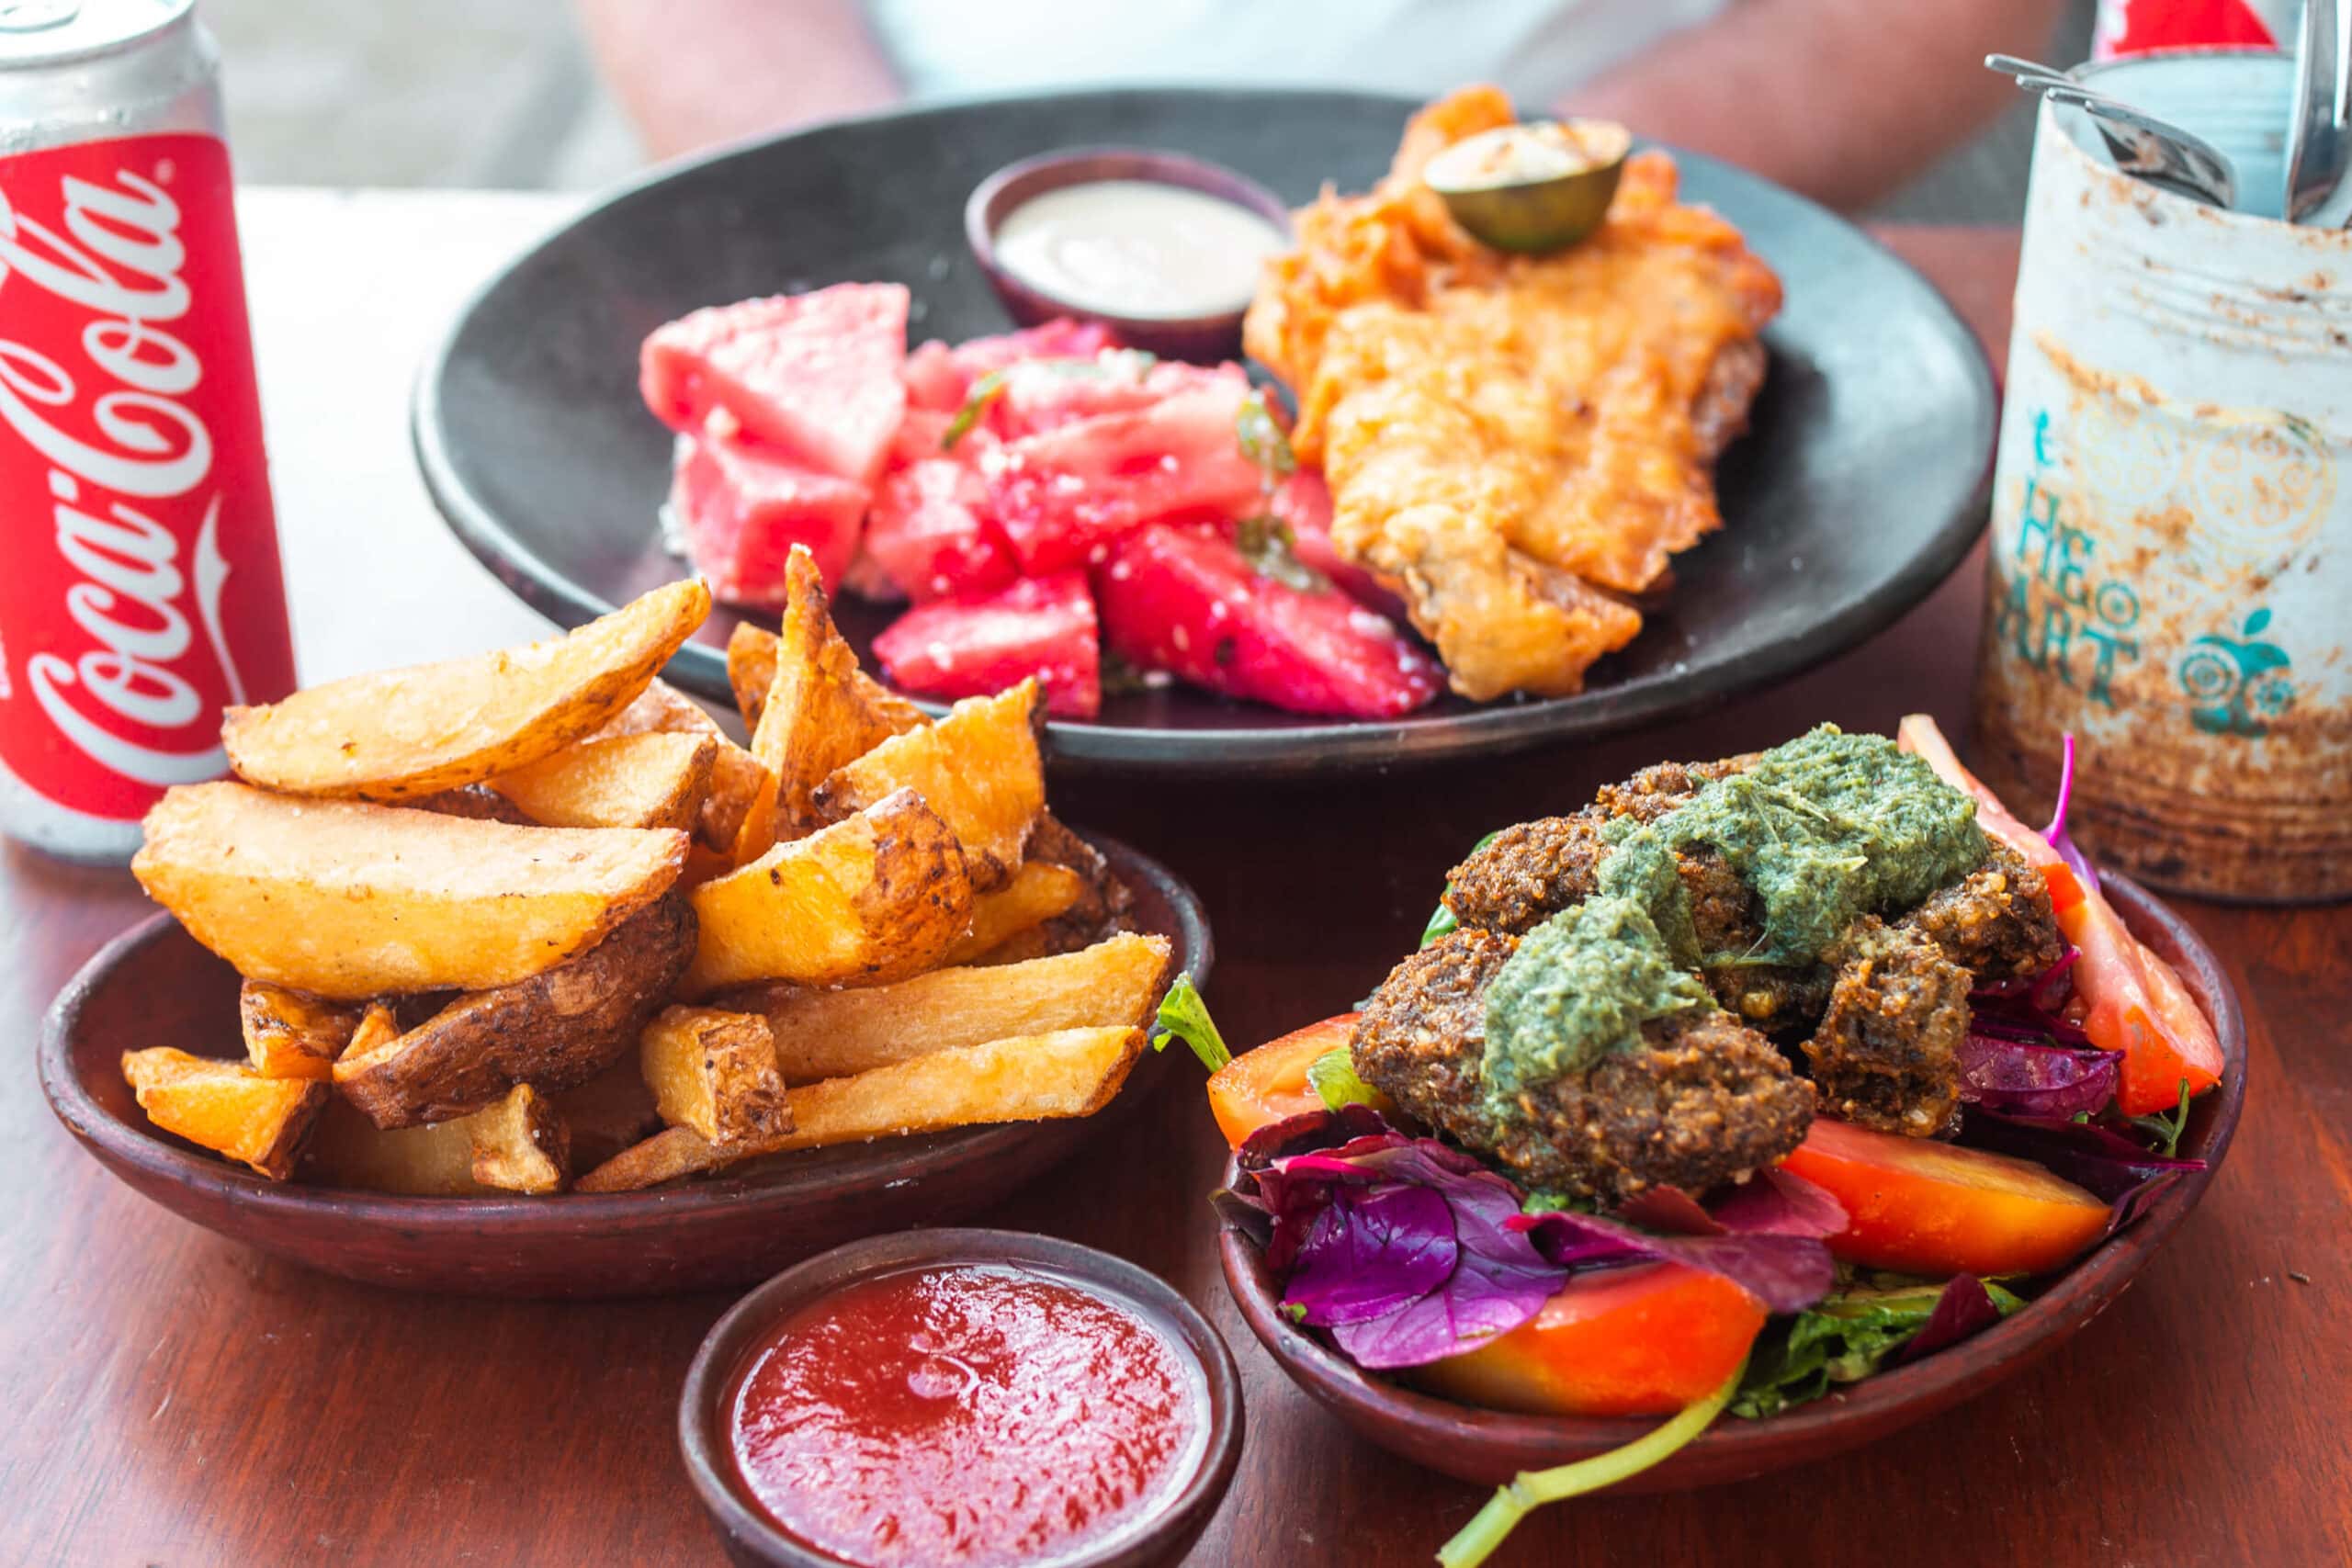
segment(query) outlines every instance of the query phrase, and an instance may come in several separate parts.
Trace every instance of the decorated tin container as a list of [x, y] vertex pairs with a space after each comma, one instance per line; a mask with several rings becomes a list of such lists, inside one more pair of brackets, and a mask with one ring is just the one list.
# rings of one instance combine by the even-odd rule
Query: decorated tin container
[[[2177, 889], [2256, 899], [2307, 900], [2352, 894], [2352, 235], [2216, 209], [2154, 189], [2116, 171], [2080, 113], [2044, 104], [2034, 154], [1993, 506], [1987, 601], [1973, 708], [1974, 749], [1988, 784], [2021, 808], [2047, 811], [2056, 790], [2063, 732], [2074, 731], [2083, 750], [2069, 815], [2075, 834], [2103, 862]], [[2217, 53], [2119, 62], [2084, 74], [2213, 141], [2238, 164], [2243, 205], [2277, 213], [2291, 65], [2278, 55]]]

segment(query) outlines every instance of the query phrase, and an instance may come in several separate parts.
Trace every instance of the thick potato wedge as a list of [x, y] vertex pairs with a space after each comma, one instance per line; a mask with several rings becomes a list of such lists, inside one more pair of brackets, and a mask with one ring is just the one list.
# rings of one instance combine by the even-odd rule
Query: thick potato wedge
[[199, 1057], [168, 1046], [124, 1053], [121, 1068], [140, 1104], [154, 1125], [245, 1165], [270, 1180], [285, 1180], [291, 1173], [303, 1139], [332, 1095], [328, 1084], [314, 1078], [264, 1078], [243, 1063]]
[[480, 989], [523, 979], [581, 953], [671, 887], [684, 864], [688, 836], [674, 830], [581, 830], [526, 828], [353, 802], [305, 801], [225, 782], [172, 788], [145, 818], [145, 842], [131, 864], [141, 886], [201, 942], [249, 976], [339, 999], [445, 988]]
[[713, 756], [709, 779], [694, 829], [697, 842], [710, 850], [728, 854], [732, 864], [732, 852], [749, 817], [764, 791], [773, 791], [773, 777], [748, 750], [721, 739]]
[[778, 635], [747, 622], [739, 622], [730, 633], [726, 652], [728, 675], [738, 710], [749, 734], [756, 732], [775, 679], [778, 655]]
[[327, 1106], [301, 1158], [304, 1178], [325, 1184], [401, 1195], [468, 1196], [497, 1191], [551, 1192], [560, 1190], [568, 1169], [566, 1125], [547, 1098], [529, 1086], [517, 1086], [500, 1100], [471, 1115], [414, 1128], [379, 1130], [357, 1109], [338, 1099]]
[[[832, 624], [821, 579], [808, 552], [797, 546], [786, 561], [785, 599], [772, 682], [752, 739], [752, 752], [777, 781], [771, 833], [777, 841], [802, 837], [820, 825], [812, 805], [813, 793], [832, 773], [893, 736], [891, 725], [876, 712], [859, 687], [856, 658]], [[738, 850], [757, 848], [756, 840]]]
[[902, 790], [830, 829], [776, 847], [752, 864], [694, 888], [689, 895], [700, 923], [699, 945], [683, 987], [690, 997], [755, 980], [787, 980], [814, 985], [885, 983], [930, 967], [968, 929], [973, 892], [955, 834], [919, 796]]
[[766, 1020], [759, 1015], [673, 1006], [658, 1015], [643, 1031], [640, 1042], [641, 1073], [653, 1095], [663, 1122], [690, 1127], [712, 1143], [733, 1143], [778, 1135], [790, 1129], [784, 1078], [778, 1071], [773, 1039]]
[[575, 1189], [582, 1192], [635, 1190], [726, 1167], [756, 1156], [988, 1123], [1080, 1117], [1096, 1113], [1114, 1099], [1142, 1051], [1146, 1036], [1141, 1029], [1095, 1028], [1001, 1040], [945, 1050], [858, 1075], [794, 1089], [786, 1096], [795, 1128], [776, 1138], [716, 1145], [687, 1126], [673, 1126], [616, 1156], [581, 1179]]
[[334, 1060], [344, 1053], [361, 1021], [363, 1010], [266, 982], [247, 980], [241, 986], [239, 1006], [242, 1030], [253, 1070], [262, 1077], [327, 1079]]
[[412, 799], [401, 804], [412, 808], [476, 820], [494, 821], [526, 827], [539, 825], [512, 802], [485, 784], [469, 785]]
[[773, 1033], [775, 1064], [792, 1084], [850, 1076], [940, 1050], [1073, 1028], [1141, 1025], [1149, 1021], [1165, 989], [1170, 944], [1159, 935], [1123, 934], [1081, 952], [990, 967], [942, 969], [891, 985], [854, 989], [807, 991], [787, 987], [762, 987], [728, 994], [720, 1005], [762, 1012]]
[[345, 1053], [332, 1070], [336, 1089], [379, 1127], [389, 1129], [448, 1120], [479, 1110], [526, 1081], [549, 1090], [585, 1082], [628, 1051], [645, 1022], [666, 998], [695, 950], [695, 918], [683, 895], [660, 900], [581, 957], [525, 980], [462, 996], [424, 1022], [373, 1050]]
[[658, 678], [651, 681], [628, 706], [586, 739], [595, 739], [650, 733], [719, 736], [724, 734], [717, 720], [694, 699]]
[[721, 742], [714, 736], [650, 731], [584, 740], [526, 768], [496, 776], [488, 785], [537, 824], [559, 828], [694, 829]]
[[[739, 623], [730, 635], [727, 651], [729, 682], [740, 714], [748, 730], [756, 730], [772, 688], [778, 657], [778, 636], [748, 623]], [[930, 720], [913, 701], [890, 691], [860, 669], [853, 683], [869, 705], [896, 733], [920, 728]]]
[[995, 697], [965, 699], [935, 724], [888, 738], [835, 771], [818, 788], [813, 800], [819, 818], [831, 822], [867, 807], [898, 789], [913, 788], [949, 825], [962, 843], [976, 887], [986, 890], [1003, 885], [1022, 862], [1030, 833], [1045, 806], [1045, 784], [1036, 727], [1041, 711], [1036, 682], [1032, 679]]
[[711, 595], [697, 579], [668, 584], [584, 626], [547, 641], [444, 662], [356, 676], [303, 690], [274, 705], [227, 709], [221, 736], [234, 773], [250, 782], [286, 793], [399, 801], [477, 783], [542, 760], [603, 727], [626, 710], [708, 613]]
[[568, 1129], [574, 1169], [591, 1169], [662, 1130], [663, 1122], [638, 1061], [625, 1054], [622, 1058], [584, 1084], [554, 1091], [550, 1100]]
[[943, 958], [946, 965], [975, 963], [1007, 942], [1066, 913], [1084, 897], [1088, 888], [1083, 877], [1071, 868], [1034, 860], [1023, 863], [1004, 886], [976, 897], [971, 930]]

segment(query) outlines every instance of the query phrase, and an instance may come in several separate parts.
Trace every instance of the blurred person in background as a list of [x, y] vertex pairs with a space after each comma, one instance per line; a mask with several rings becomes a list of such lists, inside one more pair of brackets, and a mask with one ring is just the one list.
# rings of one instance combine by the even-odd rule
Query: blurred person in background
[[1880, 199], [1983, 130], [2016, 100], [2016, 88], [1978, 63], [1990, 51], [2031, 51], [2048, 40], [2067, 0], [1001, 0], [986, 6], [938, 0], [578, 0], [593, 51], [650, 152], [657, 158], [914, 98], [1122, 83], [1321, 85], [1432, 96], [1468, 81], [1496, 81], [1521, 102], [1622, 121], [1645, 136], [1723, 157], [1837, 208], [1854, 209]]

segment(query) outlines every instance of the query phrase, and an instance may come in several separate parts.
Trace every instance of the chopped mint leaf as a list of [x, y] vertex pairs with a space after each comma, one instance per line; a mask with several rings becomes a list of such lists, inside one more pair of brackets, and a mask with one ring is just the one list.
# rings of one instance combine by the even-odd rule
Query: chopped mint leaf
[[1258, 575], [1302, 592], [1327, 592], [1332, 587], [1329, 580], [1300, 559], [1295, 552], [1295, 536], [1288, 524], [1269, 514], [1242, 519], [1237, 525], [1235, 540], [1237, 548]]
[[1241, 453], [1258, 466], [1269, 491], [1283, 479], [1295, 471], [1296, 460], [1286, 434], [1274, 417], [1262, 389], [1253, 389], [1242, 401], [1235, 422]]
[[1155, 1021], [1159, 1030], [1150, 1040], [1155, 1050], [1163, 1049], [1171, 1038], [1182, 1039], [1209, 1071], [1216, 1072], [1228, 1064], [1232, 1056], [1188, 973], [1179, 975], [1159, 1007]]

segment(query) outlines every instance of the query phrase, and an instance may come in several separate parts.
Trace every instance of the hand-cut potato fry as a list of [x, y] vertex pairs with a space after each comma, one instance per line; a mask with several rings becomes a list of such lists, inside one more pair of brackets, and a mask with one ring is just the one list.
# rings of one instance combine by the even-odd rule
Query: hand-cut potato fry
[[489, 787], [514, 803], [533, 822], [555, 828], [694, 829], [721, 742], [712, 736], [654, 731], [584, 740], [529, 766], [492, 778]]
[[485, 784], [472, 784], [418, 797], [401, 803], [407, 807], [476, 820], [494, 821], [525, 827], [539, 825], [512, 802]]
[[574, 1185], [574, 1191], [585, 1194], [624, 1192], [647, 1189], [668, 1181], [717, 1169], [758, 1151], [729, 1149], [714, 1145], [689, 1127], [671, 1126], [621, 1151], [586, 1173]]
[[1004, 884], [1022, 862], [1027, 840], [1045, 805], [1045, 784], [1035, 725], [1040, 712], [1037, 683], [1031, 679], [994, 697], [965, 699], [935, 724], [888, 738], [832, 773], [816, 791], [815, 807], [821, 820], [837, 820], [901, 788], [912, 788], [949, 824], [963, 845], [976, 887], [986, 890]]
[[[778, 654], [778, 636], [749, 623], [739, 623], [730, 635], [727, 651], [729, 678], [738, 708], [748, 730], [756, 730], [773, 684]], [[915, 702], [891, 691], [860, 669], [853, 683], [875, 713], [896, 733], [920, 728], [930, 721]]]
[[756, 732], [774, 682], [777, 663], [779, 640], [777, 635], [748, 622], [739, 622], [729, 634], [726, 653], [729, 685], [747, 732]]
[[539, 761], [605, 726], [626, 709], [709, 612], [711, 595], [697, 579], [656, 589], [597, 621], [549, 640], [449, 661], [356, 676], [302, 690], [275, 705], [227, 709], [221, 737], [234, 772], [249, 782], [287, 793], [397, 801], [476, 783]]
[[773, 790], [773, 777], [749, 750], [722, 739], [714, 752], [709, 778], [695, 827], [695, 836], [701, 846], [730, 855], [747, 821], [764, 788]]
[[661, 1131], [663, 1122], [637, 1060], [626, 1055], [585, 1083], [553, 1092], [550, 1098], [569, 1132], [574, 1169], [593, 1169], [618, 1153]]
[[795, 1126], [772, 1146], [778, 1149], [826, 1146], [895, 1134], [920, 1134], [971, 1124], [1091, 1116], [1113, 1100], [1145, 1045], [1145, 1032], [1133, 1026], [1071, 1029], [949, 1048], [859, 1074], [793, 1089], [787, 1096]]
[[977, 961], [1013, 937], [1057, 918], [1079, 903], [1087, 891], [1083, 876], [1068, 867], [1037, 861], [1025, 862], [1004, 886], [976, 897], [971, 930], [944, 958], [944, 964], [966, 964]]
[[649, 733], [720, 736], [724, 734], [717, 720], [695, 700], [659, 678], [652, 680], [628, 706], [586, 739], [594, 739]]
[[475, 1181], [488, 1188], [531, 1193], [549, 1193], [561, 1190], [569, 1176], [569, 1137], [565, 1125], [547, 1097], [530, 1084], [517, 1084], [504, 1098], [464, 1119], [470, 1135], [470, 1172]]
[[786, 1095], [795, 1126], [783, 1135], [728, 1145], [714, 1144], [688, 1126], [673, 1126], [608, 1161], [578, 1181], [577, 1191], [627, 1191], [713, 1170], [758, 1156], [988, 1123], [1090, 1116], [1114, 1098], [1144, 1047], [1145, 1032], [1137, 1028], [1081, 1028], [951, 1048], [856, 1075], [793, 1089]]
[[336, 1089], [379, 1127], [388, 1129], [443, 1121], [481, 1109], [525, 1081], [549, 1089], [585, 1082], [626, 1053], [683, 973], [695, 949], [695, 918], [683, 894], [657, 901], [579, 958], [516, 982], [463, 995], [429, 1019], [370, 1052], [347, 1052], [332, 1069]]
[[656, 1016], [641, 1033], [640, 1069], [665, 1122], [690, 1127], [709, 1141], [723, 1144], [775, 1136], [790, 1129], [785, 1082], [778, 1070], [773, 1039], [766, 1020], [759, 1015], [673, 1006]]
[[973, 893], [956, 836], [922, 798], [901, 790], [825, 830], [776, 847], [752, 864], [695, 887], [689, 896], [700, 922], [699, 945], [683, 987], [689, 997], [751, 981], [783, 979], [815, 985], [852, 982], [875, 984], [900, 978], [932, 965], [969, 927]]
[[356, 1057], [367, 1055], [388, 1044], [403, 1032], [394, 1009], [381, 1001], [368, 1003], [343, 1055]]
[[773, 1032], [775, 1059], [785, 1079], [795, 1084], [849, 1076], [930, 1053], [1017, 1035], [1042, 1034], [1069, 1028], [1141, 1025], [1150, 1019], [1165, 987], [1171, 948], [1164, 937], [1124, 933], [1081, 952], [989, 967], [941, 969], [891, 985], [841, 990], [752, 987], [723, 995], [718, 1005], [763, 1014]]
[[271, 1180], [284, 1180], [290, 1175], [303, 1138], [332, 1095], [328, 1084], [313, 1078], [265, 1078], [243, 1063], [199, 1057], [172, 1047], [159, 1047], [123, 1053], [121, 1068], [140, 1105], [156, 1126], [244, 1164]]
[[777, 781], [773, 832], [777, 840], [800, 838], [820, 825], [812, 807], [812, 794], [832, 773], [893, 735], [892, 726], [876, 713], [859, 687], [857, 659], [831, 622], [820, 575], [806, 548], [795, 547], [786, 563], [784, 606], [770, 690], [752, 737], [751, 750]]
[[225, 782], [173, 787], [145, 818], [145, 842], [131, 865], [142, 886], [198, 940], [245, 976], [339, 999], [443, 988], [477, 988], [503, 985], [554, 966], [588, 948], [672, 886], [684, 864], [688, 836], [674, 830], [529, 829], [361, 803], [299, 800]]
[[560, 1190], [568, 1169], [566, 1125], [548, 1099], [530, 1086], [518, 1086], [500, 1100], [471, 1115], [413, 1128], [379, 1130], [357, 1109], [338, 1099], [327, 1105], [300, 1159], [305, 1178], [331, 1185], [403, 1195], [469, 1196], [502, 1190], [548, 1192]]
[[263, 981], [245, 980], [240, 989], [240, 1021], [252, 1069], [262, 1077], [327, 1079], [334, 1061], [349, 1044], [362, 1017], [362, 1010]]

